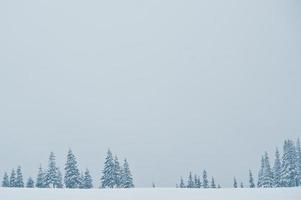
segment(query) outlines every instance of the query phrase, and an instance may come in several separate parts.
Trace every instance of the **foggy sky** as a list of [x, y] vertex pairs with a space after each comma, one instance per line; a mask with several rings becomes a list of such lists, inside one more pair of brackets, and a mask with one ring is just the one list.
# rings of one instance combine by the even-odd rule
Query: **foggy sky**
[[127, 1], [46, 1], [21, 1], [1, 0], [0, 5], [0, 175], [18, 165], [22, 165], [25, 177], [36, 176], [40, 163], [46, 168], [50, 150], [55, 152], [59, 167], [63, 170], [68, 148], [72, 148], [78, 159], [81, 169], [90, 168], [94, 179], [94, 185], [98, 187], [106, 151], [109, 147], [120, 159], [127, 158], [134, 176], [136, 186], [149, 187], [153, 181], [157, 186], [174, 187], [180, 176], [186, 177], [190, 171], [200, 174], [204, 168], [223, 186], [232, 186], [233, 175], [246, 184], [249, 168], [256, 177], [262, 153], [268, 151], [272, 160], [276, 145], [280, 148], [284, 139], [301, 137], [301, 29], [300, 0], [278, 1], [181, 1], [177, 0]]

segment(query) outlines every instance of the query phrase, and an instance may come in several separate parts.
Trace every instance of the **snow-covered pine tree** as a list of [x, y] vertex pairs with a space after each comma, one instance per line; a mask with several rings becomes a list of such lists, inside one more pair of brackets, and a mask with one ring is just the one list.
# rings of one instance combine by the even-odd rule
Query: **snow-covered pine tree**
[[240, 188], [244, 188], [244, 185], [242, 181], [240, 184]]
[[183, 178], [181, 176], [180, 183], [180, 188], [185, 188], [185, 184]]
[[251, 170], [249, 170], [249, 187], [251, 188], [255, 188], [255, 185], [253, 175]]
[[110, 150], [108, 150], [107, 155], [105, 160], [103, 174], [101, 178], [101, 182], [102, 188], [113, 188], [115, 185], [115, 172], [114, 160], [112, 154]]
[[233, 183], [233, 187], [236, 188], [238, 187], [237, 181], [235, 176], [233, 180], [234, 182]]
[[12, 169], [10, 177], [10, 184], [9, 182], [10, 187], [16, 187], [16, 173], [14, 169]]
[[123, 169], [122, 167], [121, 183], [121, 187], [126, 188], [132, 188], [134, 187], [132, 175], [130, 170], [129, 165], [127, 161], [127, 159], [125, 159], [124, 162]]
[[80, 184], [80, 175], [77, 164], [76, 158], [71, 149], [69, 149], [67, 157], [67, 160], [65, 166], [65, 174], [64, 181], [66, 188], [78, 188]]
[[214, 177], [212, 177], [210, 186], [212, 187], [210, 188], [216, 188]]
[[83, 172], [81, 172], [79, 178], [79, 183], [78, 188], [83, 189], [84, 189], [84, 176]]
[[57, 184], [61, 181], [59, 180], [58, 179], [60, 178], [58, 172], [58, 168], [56, 166], [55, 156], [53, 152], [51, 152], [49, 157], [48, 168], [45, 175], [45, 187], [49, 188], [58, 188], [59, 185]]
[[187, 188], [194, 188], [194, 183], [192, 175], [192, 171], [191, 173], [190, 171], [187, 184]]
[[114, 161], [114, 172], [115, 186], [118, 188], [122, 187], [121, 186], [121, 172], [122, 174], [120, 164], [117, 156], [115, 156]]
[[209, 184], [207, 172], [205, 169], [203, 172], [203, 188], [209, 188]]
[[30, 176], [27, 181], [26, 186], [28, 188], [34, 188], [34, 182], [32, 178]]
[[87, 168], [84, 174], [84, 178], [83, 180], [84, 184], [84, 188], [87, 189], [93, 188], [93, 183], [92, 178], [88, 169]]
[[265, 152], [264, 159], [264, 166], [262, 182], [262, 187], [267, 188], [271, 188], [273, 184], [273, 176], [272, 171], [270, 165], [268, 154], [269, 153]]
[[194, 178], [194, 187], [196, 188], [200, 188], [200, 185], [199, 178], [195, 173]]
[[286, 142], [285, 140], [284, 147], [282, 160], [281, 179], [281, 186], [284, 187], [292, 187], [296, 186], [297, 182], [297, 178], [296, 159], [296, 151], [295, 146], [293, 141], [289, 140], [287, 140]]
[[21, 166], [18, 166], [16, 173], [16, 180], [15, 187], [21, 187], [19, 188], [24, 187], [23, 176], [21, 168]]
[[5, 172], [3, 177], [2, 186], [3, 187], [10, 187], [9, 178], [7, 173]]
[[36, 187], [39, 188], [45, 188], [45, 172], [44, 174], [41, 164], [38, 171], [38, 173], [36, 181]]
[[278, 148], [276, 148], [275, 157], [275, 159], [273, 169], [273, 187], [281, 187], [281, 167], [280, 154]]
[[257, 187], [260, 187], [258, 188], [262, 187], [263, 180], [264, 166], [264, 158], [262, 155], [261, 161], [261, 165], [258, 175], [258, 180]]
[[301, 149], [300, 140], [298, 137], [296, 145], [296, 160], [297, 176], [297, 186], [301, 186]]

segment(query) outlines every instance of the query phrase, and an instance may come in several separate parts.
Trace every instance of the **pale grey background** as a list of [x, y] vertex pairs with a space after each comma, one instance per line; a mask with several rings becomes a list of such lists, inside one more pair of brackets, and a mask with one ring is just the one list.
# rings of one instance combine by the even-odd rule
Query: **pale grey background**
[[258, 169], [261, 154], [266, 150], [272, 155], [275, 146], [280, 146], [285, 138], [295, 139], [301, 135], [301, 64], [301, 4], [300, 0], [274, 1], [198, 1], [160, 0], [144, 1], [140, 0], [116, 1], [65, 1], [57, 0], [23, 1], [1, 0], [0, 6], [0, 174], [20, 164], [24, 167], [25, 176], [35, 176], [40, 162], [46, 167], [49, 151], [54, 151], [62, 169], [69, 146], [75, 152], [82, 168], [89, 167], [93, 174], [97, 187], [106, 151], [109, 147], [122, 158], [128, 157], [138, 187], [150, 186], [153, 181], [159, 186], [173, 186], [181, 175], [186, 176], [189, 170], [200, 173], [204, 167], [224, 186], [231, 186], [234, 174], [241, 180], [246, 180], [249, 168]]

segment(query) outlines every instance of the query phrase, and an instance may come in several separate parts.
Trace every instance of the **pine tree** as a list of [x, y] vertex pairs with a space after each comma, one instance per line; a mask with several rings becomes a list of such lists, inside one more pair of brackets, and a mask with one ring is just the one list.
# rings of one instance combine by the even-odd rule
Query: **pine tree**
[[84, 174], [83, 184], [84, 183], [83, 185], [85, 189], [88, 189], [93, 188], [92, 178], [88, 169], [87, 168]]
[[281, 177], [281, 166], [280, 155], [278, 149], [279, 148], [276, 148], [275, 157], [275, 159], [273, 169], [273, 187], [281, 187], [281, 181], [280, 183]]
[[23, 176], [22, 171], [20, 166], [18, 166], [16, 174], [17, 174], [16, 177], [16, 182], [15, 187], [24, 187]]
[[41, 165], [40, 165], [36, 181], [36, 187], [39, 188], [45, 188], [45, 173], [44, 173]]
[[199, 178], [197, 175], [194, 175], [194, 187], [196, 188], [200, 188], [201, 187], [200, 183], [200, 179]]
[[156, 186], [154, 182], [152, 184], [152, 188], [156, 188]]
[[81, 172], [79, 178], [79, 186], [77, 186], [81, 189], [84, 189], [84, 176], [83, 172]]
[[64, 180], [66, 188], [78, 188], [80, 184], [80, 179], [79, 181], [80, 176], [79, 171], [77, 166], [77, 162], [75, 157], [71, 149], [69, 149], [67, 157], [67, 161], [65, 165], [65, 175]]
[[127, 161], [127, 159], [125, 159], [124, 161], [123, 170], [122, 168], [121, 183], [121, 187], [126, 188], [132, 188], [134, 187], [132, 175], [130, 170], [129, 165]]
[[258, 181], [257, 185], [259, 188], [262, 187], [263, 180], [264, 166], [264, 161], [265, 163], [264, 158], [262, 155], [261, 162], [261, 166], [260, 170], [258, 174]]
[[61, 172], [60, 172], [59, 168], [56, 169], [57, 173], [56, 171], [57, 176], [55, 184], [56, 186], [56, 188], [63, 188], [64, 184], [63, 186], [63, 181]]
[[249, 169], [249, 187], [251, 188], [255, 188], [254, 179], [252, 173], [251, 169], [250, 171]]
[[105, 162], [104, 170], [103, 171], [103, 175], [101, 179], [103, 189], [104, 188], [113, 188], [115, 185], [115, 174], [114, 170], [115, 170], [114, 162], [112, 154], [110, 150], [108, 150], [107, 155]]
[[29, 176], [26, 186], [28, 188], [34, 188], [34, 182], [32, 178], [30, 177]]
[[185, 184], [183, 178], [181, 176], [180, 183], [180, 188], [185, 188]]
[[233, 181], [234, 179], [233, 187], [236, 188], [238, 187], [236, 177], [234, 177]]
[[216, 188], [214, 177], [212, 177], [211, 182], [210, 186], [211, 184], [211, 188]]
[[296, 160], [296, 150], [293, 141], [289, 140], [287, 140], [286, 142], [285, 140], [284, 147], [282, 160], [281, 179], [281, 186], [284, 187], [293, 187], [297, 185], [297, 179]]
[[301, 149], [300, 140], [298, 137], [296, 145], [296, 160], [297, 176], [297, 186], [301, 186]]
[[58, 173], [59, 171], [57, 167], [56, 166], [55, 156], [53, 152], [51, 152], [49, 159], [47, 173], [46, 171], [45, 178], [45, 187], [49, 188], [59, 188], [59, 186], [63, 185], [60, 182], [62, 181], [58, 179], [62, 178], [58, 176], [61, 175]]
[[9, 178], [7, 173], [5, 172], [3, 177], [2, 186], [3, 187], [10, 187]]
[[187, 188], [194, 188], [194, 183], [191, 171], [189, 174]]
[[114, 163], [114, 169], [115, 185], [118, 189], [119, 188], [121, 187], [121, 169], [120, 164], [118, 160], [118, 158], [119, 157], [115, 156]]
[[205, 169], [203, 172], [203, 188], [209, 188], [209, 184], [207, 183], [209, 183], [208, 179], [207, 172]]
[[243, 182], [241, 182], [240, 187], [240, 188], [244, 188], [244, 186]]
[[272, 186], [273, 180], [273, 176], [269, 161], [268, 153], [266, 152], [265, 151], [264, 160], [264, 168], [263, 172], [262, 187], [267, 188], [271, 188]]
[[10, 187], [16, 187], [16, 174], [14, 169], [12, 169], [10, 177], [10, 184], [9, 182]]

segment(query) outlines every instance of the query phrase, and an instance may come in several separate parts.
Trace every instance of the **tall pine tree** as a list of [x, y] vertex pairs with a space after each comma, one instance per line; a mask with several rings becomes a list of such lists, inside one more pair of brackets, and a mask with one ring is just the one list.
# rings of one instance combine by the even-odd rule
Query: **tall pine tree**
[[115, 185], [115, 172], [114, 160], [112, 154], [113, 153], [109, 150], [108, 149], [107, 155], [105, 161], [104, 167], [103, 174], [101, 178], [101, 183], [103, 188], [113, 188]]
[[117, 156], [115, 156], [114, 163], [114, 172], [115, 186], [118, 188], [122, 187], [121, 186], [121, 173], [122, 173], [119, 161]]
[[275, 159], [273, 169], [273, 187], [281, 187], [281, 167], [280, 154], [278, 148], [276, 148], [275, 157]]
[[264, 165], [263, 174], [262, 183], [262, 187], [267, 188], [273, 187], [272, 186], [273, 180], [273, 176], [272, 171], [270, 165], [268, 154], [269, 153], [265, 152], [264, 159]]
[[38, 173], [36, 181], [36, 187], [39, 188], [45, 188], [46, 184], [45, 183], [45, 174], [43, 170], [41, 164], [38, 171]]
[[12, 169], [10, 177], [10, 184], [9, 182], [10, 187], [16, 187], [16, 173], [14, 169]]
[[296, 150], [293, 141], [289, 140], [286, 140], [284, 144], [283, 155], [282, 160], [281, 179], [281, 186], [284, 187], [293, 187], [297, 185], [297, 178], [296, 159]]
[[190, 171], [188, 179], [187, 188], [194, 188], [194, 183], [192, 175], [192, 171], [191, 173]]
[[209, 184], [207, 172], [205, 169], [203, 172], [203, 188], [209, 188]]
[[67, 157], [67, 161], [65, 165], [65, 175], [64, 180], [66, 188], [78, 188], [80, 184], [80, 174], [78, 169], [77, 162], [75, 156], [72, 151], [73, 150], [69, 149]]
[[264, 158], [262, 155], [261, 161], [261, 165], [258, 175], [258, 180], [257, 187], [260, 187], [258, 188], [262, 187], [263, 180], [264, 168], [264, 161], [265, 163]]
[[56, 166], [55, 156], [53, 152], [51, 152], [49, 158], [48, 167], [47, 171], [45, 175], [45, 187], [56, 188], [60, 188], [62, 186], [61, 182], [60, 178], [61, 179], [60, 175], [59, 170]]
[[16, 182], [15, 187], [24, 187], [23, 176], [21, 168], [21, 166], [18, 166], [16, 174]]
[[134, 187], [132, 174], [131, 173], [128, 162], [127, 163], [127, 159], [125, 159], [124, 162], [122, 170], [121, 181], [121, 186], [124, 188], [132, 188]]

